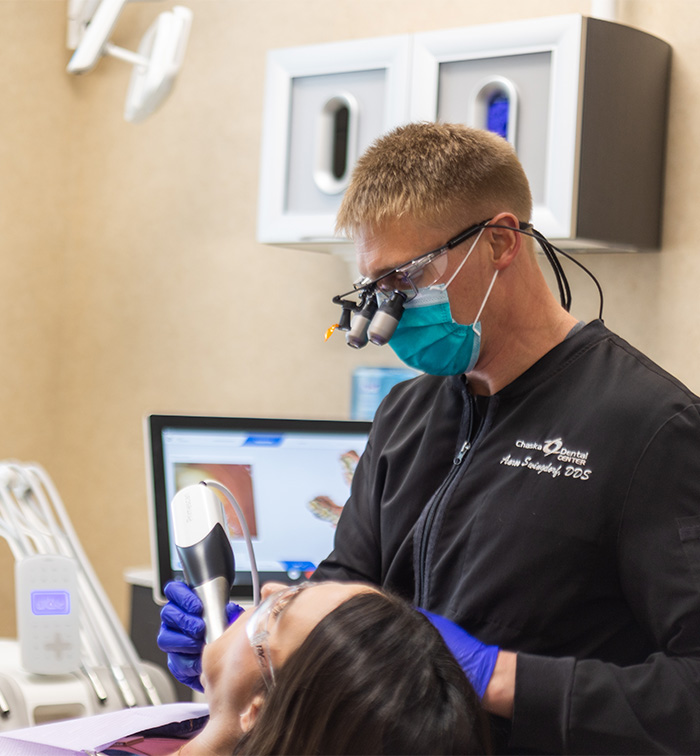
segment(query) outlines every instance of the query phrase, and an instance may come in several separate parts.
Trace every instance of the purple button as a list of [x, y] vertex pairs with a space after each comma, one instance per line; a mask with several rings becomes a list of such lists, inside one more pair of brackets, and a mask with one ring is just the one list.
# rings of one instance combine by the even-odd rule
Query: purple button
[[33, 591], [31, 594], [31, 605], [33, 614], [38, 615], [65, 615], [70, 613], [70, 594], [65, 591]]

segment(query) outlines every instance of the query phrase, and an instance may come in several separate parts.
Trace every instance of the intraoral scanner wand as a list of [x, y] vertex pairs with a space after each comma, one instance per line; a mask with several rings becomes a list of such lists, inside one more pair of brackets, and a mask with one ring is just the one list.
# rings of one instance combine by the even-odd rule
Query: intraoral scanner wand
[[210, 487], [203, 483], [188, 486], [179, 491], [172, 500], [171, 505], [175, 542], [182, 565], [186, 581], [203, 602], [206, 628], [206, 642], [209, 643], [222, 635], [228, 625], [226, 609], [235, 575], [234, 557], [225, 527], [226, 522], [222, 502]]

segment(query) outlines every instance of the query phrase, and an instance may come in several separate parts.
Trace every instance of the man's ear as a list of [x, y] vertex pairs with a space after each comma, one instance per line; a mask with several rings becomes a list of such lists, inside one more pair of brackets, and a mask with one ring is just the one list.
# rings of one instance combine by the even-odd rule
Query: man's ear
[[491, 222], [498, 225], [512, 227], [513, 231], [508, 228], [490, 228], [492, 255], [494, 266], [497, 270], [502, 270], [508, 267], [518, 255], [522, 245], [522, 238], [518, 230], [519, 225], [516, 217], [508, 213], [504, 213], [493, 218]]
[[264, 695], [259, 693], [255, 695], [247, 707], [240, 716], [240, 723], [243, 732], [248, 732], [251, 727], [253, 726], [262, 707], [265, 699]]

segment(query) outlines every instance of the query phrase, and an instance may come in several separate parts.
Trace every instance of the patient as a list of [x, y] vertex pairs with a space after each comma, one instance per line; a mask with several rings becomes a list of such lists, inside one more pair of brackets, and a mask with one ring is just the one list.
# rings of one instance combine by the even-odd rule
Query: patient
[[218, 640], [204, 648], [202, 681], [210, 708], [210, 720], [204, 730], [181, 749], [182, 756], [221, 754], [421, 754], [486, 753], [486, 729], [476, 694], [431, 623], [401, 600], [362, 584], [325, 582], [285, 588], [275, 584], [266, 586], [260, 606], [241, 615]]
[[[262, 604], [239, 615], [221, 637], [204, 648], [201, 680], [209, 707], [191, 707], [183, 720], [165, 707], [145, 707], [142, 721], [161, 724], [123, 730], [119, 712], [18, 731], [23, 740], [60, 746], [66, 733], [84, 749], [89, 732], [103, 735], [101, 753], [116, 756], [124, 754], [151, 754], [161, 756], [231, 756], [235, 754], [474, 754], [488, 752], [487, 726], [476, 694], [437, 631], [426, 618], [399, 599], [368, 585], [317, 581], [289, 587], [277, 583], [264, 586]], [[52, 729], [37, 741], [32, 736], [47, 727]], [[51, 749], [18, 752], [57, 753]], [[0, 739], [16, 737], [18, 733], [8, 732]]]

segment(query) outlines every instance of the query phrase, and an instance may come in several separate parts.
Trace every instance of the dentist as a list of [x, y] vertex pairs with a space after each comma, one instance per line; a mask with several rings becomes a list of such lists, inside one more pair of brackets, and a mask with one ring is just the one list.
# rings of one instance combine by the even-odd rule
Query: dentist
[[[363, 286], [389, 298], [399, 291], [404, 306], [389, 344], [404, 362], [426, 374], [394, 388], [379, 409], [337, 530], [334, 550], [315, 572], [318, 579], [367, 582], [387, 587], [425, 611], [441, 632], [492, 715], [494, 745], [499, 752], [579, 753], [698, 753], [700, 742], [700, 399], [599, 321], [578, 322], [551, 293], [536, 259], [530, 187], [512, 147], [498, 136], [459, 125], [422, 123], [404, 126], [377, 140], [359, 160], [338, 215], [338, 228], [354, 239]], [[187, 663], [184, 647], [165, 640], [160, 646], [171, 653], [171, 668]], [[165, 626], [181, 638], [185, 617], [174, 603]], [[190, 663], [199, 653], [193, 641]]]

